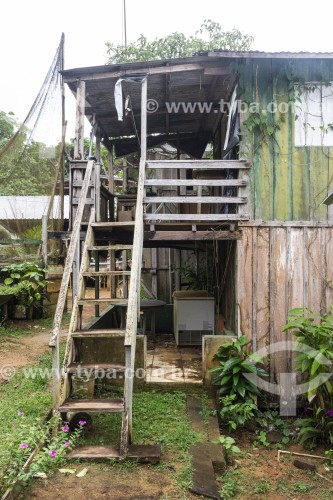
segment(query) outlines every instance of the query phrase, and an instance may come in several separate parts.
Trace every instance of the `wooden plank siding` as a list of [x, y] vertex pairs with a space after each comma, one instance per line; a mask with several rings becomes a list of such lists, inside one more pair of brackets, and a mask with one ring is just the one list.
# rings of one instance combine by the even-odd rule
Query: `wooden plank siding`
[[[333, 227], [307, 228], [283, 227], [243, 227], [243, 238], [237, 242], [237, 290], [238, 334], [246, 333], [254, 351], [280, 341], [284, 342], [290, 339], [290, 334], [282, 333], [281, 329], [286, 322], [289, 309], [306, 306], [317, 313], [327, 312], [333, 303], [333, 253], [332, 249], [333, 237]], [[277, 382], [279, 373], [291, 372], [292, 356], [283, 351], [271, 357], [270, 368], [271, 379]]]

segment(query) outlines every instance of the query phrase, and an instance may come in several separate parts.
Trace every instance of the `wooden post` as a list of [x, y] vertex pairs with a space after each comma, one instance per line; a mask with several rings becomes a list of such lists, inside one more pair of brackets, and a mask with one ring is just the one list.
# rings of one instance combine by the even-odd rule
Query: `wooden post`
[[109, 186], [109, 190], [113, 195], [114, 193], [114, 174], [113, 157], [111, 152], [109, 152], [108, 155], [108, 161], [109, 165], [108, 172]]
[[47, 267], [48, 247], [47, 245], [48, 239], [47, 224], [48, 220], [47, 215], [43, 215], [42, 218], [42, 255], [44, 267]]
[[157, 250], [156, 248], [152, 248], [151, 251], [151, 263], [152, 271], [151, 269], [152, 277], [152, 292], [156, 298], [158, 296], [157, 283]]
[[147, 141], [146, 143], [147, 133], [147, 78], [145, 78], [142, 82], [141, 106], [141, 159], [144, 163], [146, 160], [146, 149]]
[[128, 189], [128, 173], [127, 160], [125, 157], [122, 162], [123, 172], [123, 192], [126, 193]]
[[75, 130], [74, 153], [74, 160], [84, 160], [84, 128], [85, 106], [85, 81], [78, 80], [77, 86], [76, 103], [76, 115]]
[[97, 163], [100, 163], [101, 159], [100, 151], [101, 139], [100, 131], [97, 128], [96, 135], [96, 149], [95, 154]]
[[[59, 230], [64, 230], [64, 186], [65, 164], [65, 153], [66, 131], [67, 123], [65, 113], [65, 93], [64, 80], [61, 75], [61, 86], [62, 102], [61, 106], [62, 110], [62, 149], [61, 156], [59, 160], [61, 165], [60, 174], [60, 185], [59, 189], [60, 205], [60, 219]], [[62, 40], [63, 44], [62, 47], [61, 62], [60, 71], [64, 70], [64, 51], [65, 35], [66, 34], [62, 33]]]
[[96, 222], [100, 222], [100, 216], [101, 200], [100, 189], [101, 185], [100, 178], [100, 165], [99, 163], [95, 163], [94, 176], [95, 200], [95, 218]]
[[125, 345], [125, 360], [126, 368], [125, 391], [125, 409], [128, 416], [127, 427], [128, 443], [132, 442], [132, 402], [135, 360], [136, 339], [138, 318], [140, 314], [140, 285], [142, 258], [143, 236], [143, 200], [145, 192], [144, 186], [146, 163], [146, 146], [147, 124], [147, 77], [142, 82], [141, 109], [141, 154], [139, 172], [137, 198], [133, 244], [131, 276], [126, 322]]

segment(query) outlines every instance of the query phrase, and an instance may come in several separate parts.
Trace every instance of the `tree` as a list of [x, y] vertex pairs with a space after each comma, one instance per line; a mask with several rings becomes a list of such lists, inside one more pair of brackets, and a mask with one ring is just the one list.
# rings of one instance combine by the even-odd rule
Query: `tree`
[[4, 146], [9, 139], [13, 136], [14, 132], [14, 127], [16, 123], [15, 121], [14, 114], [11, 112], [7, 114], [3, 111], [0, 111], [0, 149]]
[[205, 20], [198, 31], [196, 31], [194, 36], [186, 37], [183, 33], [177, 32], [171, 34], [163, 38], [156, 38], [150, 43], [145, 36], [141, 34], [136, 42], [131, 43], [126, 47], [107, 42], [106, 44], [109, 57], [108, 64], [113, 64], [127, 62], [143, 61], [186, 57], [190, 57], [196, 52], [212, 50], [222, 50], [245, 51], [249, 50], [254, 38], [248, 34], [243, 34], [236, 28], [230, 31], [223, 31], [220, 23], [209, 20]]
[[1, 110], [0, 115], [0, 196], [19, 195], [46, 195], [50, 193], [54, 181], [55, 169], [54, 158], [57, 158], [59, 145], [55, 148], [33, 140], [28, 141], [28, 130], [22, 127], [19, 132], [14, 136], [15, 129], [19, 127], [12, 112], [7, 114]]

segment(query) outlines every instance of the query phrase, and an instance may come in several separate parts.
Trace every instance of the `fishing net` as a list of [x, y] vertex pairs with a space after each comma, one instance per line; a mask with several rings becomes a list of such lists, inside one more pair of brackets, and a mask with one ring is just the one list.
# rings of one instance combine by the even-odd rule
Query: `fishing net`
[[22, 258], [22, 253], [26, 258], [39, 256], [42, 233], [42, 216], [46, 217], [48, 229], [61, 229], [64, 216], [64, 148], [65, 144], [64, 103], [62, 81], [60, 72], [63, 68], [64, 35], [62, 37], [53, 60], [38, 94], [25, 120], [19, 125], [14, 113], [6, 113], [0, 110], [0, 263]]

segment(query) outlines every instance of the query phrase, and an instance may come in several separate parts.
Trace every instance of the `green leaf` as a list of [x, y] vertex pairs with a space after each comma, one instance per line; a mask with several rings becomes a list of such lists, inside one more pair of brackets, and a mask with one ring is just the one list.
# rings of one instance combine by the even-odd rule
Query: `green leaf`
[[241, 360], [239, 358], [235, 357], [230, 359], [225, 363], [223, 370], [224, 373], [228, 371], [233, 367], [236, 365], [241, 363]]
[[256, 373], [257, 371], [256, 365], [245, 362], [242, 362], [242, 368], [248, 372], [252, 373]]
[[220, 381], [220, 385], [223, 386], [232, 378], [232, 377], [231, 373], [230, 375], [227, 375], [223, 377], [222, 378]]
[[321, 363], [315, 360], [314, 360], [311, 367], [310, 374], [311, 376], [315, 375], [319, 368], [320, 368], [321, 364]]
[[13, 279], [8, 277], [8, 279], [7, 277], [4, 281], [5, 285], [9, 285], [13, 283], [14, 281]]

